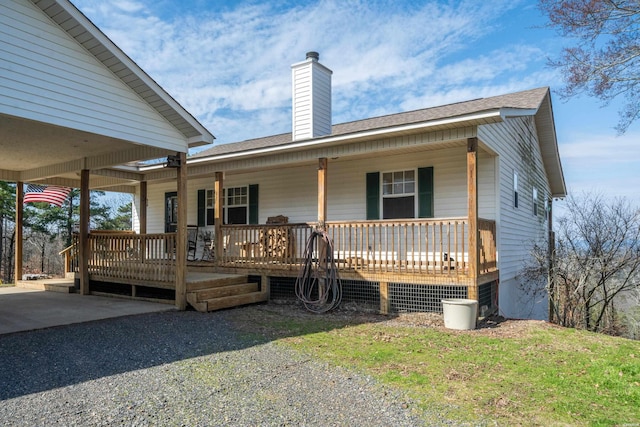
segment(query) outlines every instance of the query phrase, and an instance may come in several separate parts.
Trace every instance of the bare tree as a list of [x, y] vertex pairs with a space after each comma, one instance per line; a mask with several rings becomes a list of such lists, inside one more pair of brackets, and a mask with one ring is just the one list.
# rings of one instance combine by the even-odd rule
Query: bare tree
[[559, 34], [575, 41], [575, 46], [564, 47], [559, 59], [549, 61], [550, 65], [562, 70], [566, 84], [560, 95], [567, 98], [584, 92], [598, 98], [606, 105], [616, 97], [625, 97], [626, 104], [620, 111], [620, 120], [617, 126], [618, 133], [624, 133], [628, 128], [640, 115], [640, 46], [637, 42], [640, 38], [640, 2], [635, 0], [539, 0], [539, 7], [549, 20], [548, 26], [556, 29]]
[[615, 303], [622, 296], [630, 296], [640, 289], [640, 209], [632, 207], [626, 199], [617, 199], [609, 202], [599, 195], [585, 195], [579, 198], [570, 196], [566, 201], [567, 214], [557, 221], [554, 261], [549, 263], [550, 255], [548, 245], [535, 245], [529, 262], [520, 275], [522, 286], [539, 291], [544, 288], [549, 294], [551, 311], [550, 316], [554, 321], [565, 326], [582, 328], [599, 332], [618, 333], [618, 313]]
[[626, 338], [640, 340], [640, 287], [624, 298], [623, 300], [624, 310], [623, 322], [626, 327]]

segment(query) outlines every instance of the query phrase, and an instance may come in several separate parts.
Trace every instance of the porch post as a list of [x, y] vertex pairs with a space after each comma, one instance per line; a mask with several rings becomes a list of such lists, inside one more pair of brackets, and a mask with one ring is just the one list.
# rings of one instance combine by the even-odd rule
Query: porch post
[[16, 195], [15, 218], [15, 242], [14, 253], [15, 257], [14, 262], [14, 282], [16, 285], [19, 280], [22, 280], [23, 268], [23, 229], [24, 207], [24, 186], [23, 182], [16, 182]]
[[[327, 205], [327, 171], [328, 163], [327, 158], [319, 158], [318, 165], [318, 223], [317, 227], [319, 231], [326, 231]], [[320, 239], [318, 244], [319, 262], [320, 271], [326, 271], [327, 267], [327, 252], [329, 249], [324, 239]], [[322, 293], [326, 288], [324, 279], [320, 277], [318, 285], [318, 292]], [[324, 294], [320, 294], [317, 299], [321, 300]]]
[[90, 198], [89, 183], [89, 170], [84, 168], [81, 172], [80, 205], [79, 245], [79, 262], [80, 284], [80, 293], [83, 295], [89, 295], [89, 277], [88, 266], [90, 254], [89, 241]]
[[176, 274], [175, 297], [175, 305], [180, 310], [186, 310], [186, 284], [187, 230], [187, 176], [186, 153], [177, 153], [180, 159], [180, 163], [177, 169], [177, 223], [176, 248]]
[[327, 218], [327, 174], [328, 162], [327, 158], [319, 158], [318, 167], [318, 225], [321, 229], [325, 229], [325, 222]]
[[147, 203], [148, 205], [147, 181], [141, 181], [140, 184], [140, 199], [139, 216], [139, 220], [140, 234], [147, 234]]
[[223, 222], [223, 172], [215, 172], [214, 195], [215, 199], [214, 206], [214, 231], [215, 245], [214, 249], [215, 253], [215, 263], [219, 264], [222, 259], [224, 252], [224, 240], [222, 234], [221, 226]]
[[468, 299], [478, 300], [478, 262], [479, 258], [478, 235], [478, 211], [477, 188], [477, 157], [478, 141], [476, 137], [467, 139], [467, 178], [468, 200], [468, 222], [469, 226], [468, 259], [468, 275], [471, 280], [471, 284], [468, 289]]

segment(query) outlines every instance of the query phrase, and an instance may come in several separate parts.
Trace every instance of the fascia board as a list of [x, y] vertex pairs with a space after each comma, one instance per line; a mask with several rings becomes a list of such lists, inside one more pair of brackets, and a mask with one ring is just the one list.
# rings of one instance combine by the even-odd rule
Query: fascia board
[[[465, 122], [494, 119], [501, 119], [500, 110], [492, 110], [468, 115], [448, 118], [426, 122], [403, 125], [390, 128], [386, 128], [376, 129], [355, 133], [302, 141], [284, 145], [268, 147], [241, 152], [224, 154], [204, 157], [193, 159], [187, 159], [187, 164], [196, 164], [205, 162], [240, 158], [295, 150], [337, 144], [347, 141], [349, 142], [378, 136], [383, 137], [387, 137], [394, 134], [422, 130], [428, 131], [430, 128], [439, 126], [459, 124], [461, 125]], [[161, 165], [154, 165], [154, 168], [149, 168], [139, 169], [145, 171], [164, 167]]]

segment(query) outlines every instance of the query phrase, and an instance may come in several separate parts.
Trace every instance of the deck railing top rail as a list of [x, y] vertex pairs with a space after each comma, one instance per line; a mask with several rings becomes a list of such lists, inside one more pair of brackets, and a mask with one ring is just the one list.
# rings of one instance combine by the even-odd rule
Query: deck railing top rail
[[[467, 276], [469, 271], [469, 223], [466, 217], [447, 218], [340, 221], [329, 221], [325, 223], [325, 229], [333, 241], [334, 255], [340, 269], [351, 271], [390, 275], [395, 273], [410, 274], [434, 274], [452, 276]], [[307, 241], [318, 224], [314, 222], [302, 223], [241, 225], [221, 225], [223, 248], [221, 259], [214, 259], [216, 264], [225, 267], [296, 270], [300, 268]], [[104, 276], [112, 274], [147, 277], [154, 268], [163, 265], [162, 281], [174, 280], [170, 276], [174, 270], [176, 233], [133, 234], [129, 232], [96, 232], [88, 235], [91, 254], [90, 264], [92, 271]], [[494, 220], [478, 219], [478, 270], [479, 275], [496, 271], [496, 224]], [[77, 269], [77, 252], [72, 245], [60, 253], [66, 256], [68, 269]], [[144, 264], [146, 268], [133, 268], [135, 263]], [[154, 275], [155, 281], [161, 277]]]

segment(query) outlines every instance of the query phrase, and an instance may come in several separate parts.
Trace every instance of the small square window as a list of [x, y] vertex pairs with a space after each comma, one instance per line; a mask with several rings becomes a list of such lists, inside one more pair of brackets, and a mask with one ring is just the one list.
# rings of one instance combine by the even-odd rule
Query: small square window
[[517, 208], [518, 208], [518, 173], [515, 171], [514, 170], [513, 179], [514, 201], [514, 207]]

